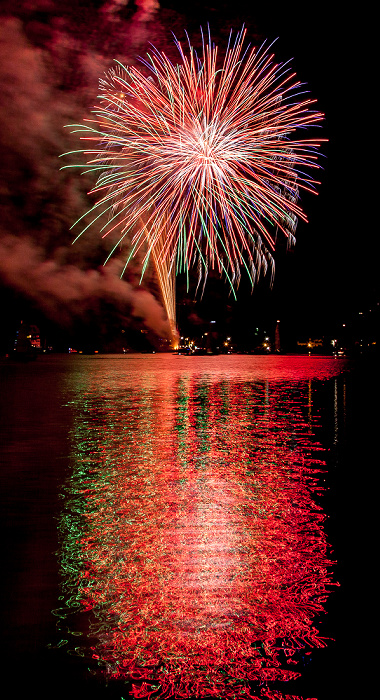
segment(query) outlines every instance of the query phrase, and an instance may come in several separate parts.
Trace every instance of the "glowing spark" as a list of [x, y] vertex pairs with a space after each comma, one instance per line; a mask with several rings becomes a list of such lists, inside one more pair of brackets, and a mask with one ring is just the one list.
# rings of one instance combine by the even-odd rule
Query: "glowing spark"
[[231, 35], [224, 59], [219, 61], [218, 51], [209, 37], [199, 58], [189, 41], [187, 53], [176, 39], [181, 62], [176, 66], [161, 52], [154, 48], [143, 61], [144, 69], [117, 64], [100, 82], [100, 103], [94, 111], [95, 118], [78, 128], [86, 134], [81, 138], [96, 145], [83, 151], [88, 157], [87, 169], [97, 173], [98, 179], [93, 190], [99, 197], [91, 212], [96, 216], [92, 221], [106, 219], [101, 228], [104, 236], [117, 231], [117, 242], [110, 254], [126, 239], [131, 246], [126, 265], [139, 250], [143, 250], [143, 272], [152, 254], [160, 281], [169, 318], [174, 322], [174, 279], [177, 272], [188, 273], [191, 266], [197, 263], [201, 279], [211, 268], [226, 276], [233, 291], [239, 282], [241, 267], [245, 268], [253, 284], [260, 271], [273, 266], [273, 253], [278, 229], [293, 243], [298, 218], [307, 219], [298, 203], [299, 189], [313, 191], [314, 180], [303, 169], [318, 168], [315, 155], [321, 140], [297, 138], [295, 132], [320, 122], [324, 116], [313, 108], [315, 101], [305, 96], [300, 83], [287, 65], [276, 64], [269, 48], [243, 48], [246, 30], [242, 29], [233, 40]]

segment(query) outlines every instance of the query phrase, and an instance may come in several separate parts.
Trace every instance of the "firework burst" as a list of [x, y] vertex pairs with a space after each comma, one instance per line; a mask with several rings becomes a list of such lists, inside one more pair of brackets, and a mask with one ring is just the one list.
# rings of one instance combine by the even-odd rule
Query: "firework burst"
[[316, 160], [320, 139], [298, 139], [298, 131], [321, 122], [323, 115], [312, 107], [315, 101], [307, 97], [288, 65], [276, 64], [269, 46], [257, 49], [244, 46], [246, 30], [242, 29], [233, 40], [232, 36], [222, 60], [209, 35], [199, 57], [189, 41], [187, 50], [175, 39], [181, 61], [175, 66], [165, 54], [153, 48], [142, 62], [142, 70], [117, 64], [100, 82], [101, 95], [92, 120], [78, 127], [89, 146], [83, 151], [88, 159], [87, 168], [98, 175], [97, 183], [92, 191], [98, 198], [92, 209], [92, 223], [101, 221], [102, 236], [116, 233], [117, 242], [110, 254], [126, 239], [129, 247], [126, 265], [140, 249], [143, 253], [143, 273], [151, 255], [157, 269], [169, 318], [174, 321], [174, 276], [179, 272], [189, 273], [190, 266], [197, 265], [201, 279], [211, 268], [226, 276], [232, 289], [237, 287], [242, 269], [246, 270], [253, 284], [261, 270], [273, 269], [273, 254], [279, 230], [293, 243], [298, 218], [307, 219], [298, 203], [300, 189], [314, 191], [315, 180], [306, 172], [318, 167]]

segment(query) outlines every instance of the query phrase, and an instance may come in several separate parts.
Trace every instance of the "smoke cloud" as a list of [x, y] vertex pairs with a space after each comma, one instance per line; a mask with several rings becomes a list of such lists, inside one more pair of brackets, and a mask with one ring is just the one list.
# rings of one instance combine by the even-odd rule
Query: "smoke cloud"
[[161, 305], [149, 290], [119, 278], [121, 264], [116, 260], [102, 267], [108, 252], [108, 241], [102, 241], [95, 226], [73, 246], [70, 225], [91, 206], [87, 194], [93, 183], [73, 170], [60, 170], [59, 154], [80, 148], [77, 138], [71, 135], [65, 125], [82, 121], [88, 114], [96, 98], [98, 79], [116, 57], [126, 61], [134, 60], [134, 50], [147, 36], [149, 26], [159, 6], [156, 0], [137, 0], [127, 11], [133, 11], [128, 20], [119, 19], [128, 2], [106, 2], [101, 9], [104, 15], [117, 17], [118, 29], [104, 31], [99, 28], [99, 16], [75, 17], [75, 9], [66, 10], [56, 2], [20, 3], [16, 13], [2, 18], [0, 33], [0, 146], [3, 160], [0, 178], [0, 282], [29, 299], [49, 318], [65, 326], [86, 311], [99, 308], [99, 299], [114, 304], [119, 316], [136, 324], [138, 318], [144, 326], [159, 336], [170, 337], [170, 328]]
[[135, 0], [135, 4], [139, 9], [134, 17], [134, 21], [147, 22], [153, 19], [155, 14], [159, 8], [159, 3], [155, 0]]
[[[160, 6], [157, 0], [135, 0], [134, 5], [139, 8], [133, 16], [132, 22], [148, 22], [152, 20]], [[101, 7], [101, 13], [109, 19], [116, 20], [120, 18], [120, 13], [126, 8], [129, 3], [129, 0], [109, 0]]]
[[6, 236], [0, 240], [0, 275], [6, 284], [32, 299], [45, 314], [53, 321], [60, 317], [61, 322], [68, 324], [74, 315], [79, 316], [93, 306], [95, 301], [101, 299], [112, 302], [130, 313], [132, 317], [142, 319], [146, 327], [158, 335], [168, 336], [168, 325], [162, 307], [150, 292], [142, 288], [138, 289], [119, 278], [120, 267], [117, 261], [111, 262], [106, 266], [99, 269], [82, 270], [73, 265], [61, 265], [56, 259], [45, 260], [43, 249], [38, 249], [31, 239]]

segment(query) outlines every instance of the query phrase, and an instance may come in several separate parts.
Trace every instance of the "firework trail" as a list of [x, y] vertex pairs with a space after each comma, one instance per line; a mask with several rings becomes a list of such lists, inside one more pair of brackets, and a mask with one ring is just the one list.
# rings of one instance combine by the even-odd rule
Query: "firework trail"
[[225, 275], [234, 292], [244, 267], [253, 285], [261, 270], [273, 269], [273, 256], [278, 230], [292, 243], [298, 218], [307, 219], [298, 203], [299, 189], [314, 191], [315, 180], [304, 172], [318, 167], [316, 161], [320, 139], [297, 139], [294, 132], [320, 122], [324, 115], [312, 108], [316, 100], [309, 99], [287, 64], [276, 64], [268, 46], [257, 49], [244, 46], [246, 30], [242, 29], [233, 40], [231, 35], [224, 58], [220, 60], [217, 47], [203, 37], [203, 53], [199, 57], [189, 41], [187, 53], [176, 39], [181, 62], [176, 66], [154, 46], [143, 62], [142, 70], [117, 64], [100, 82], [99, 104], [94, 111], [95, 116], [84, 125], [75, 125], [89, 145], [83, 152], [88, 158], [87, 169], [98, 174], [97, 182], [92, 191], [99, 197], [90, 211], [94, 215], [90, 224], [100, 220], [102, 236], [113, 234], [117, 239], [109, 258], [125, 239], [131, 245], [126, 264], [140, 250], [143, 255], [142, 274], [151, 255], [157, 270], [169, 319], [175, 326], [175, 273], [184, 272], [188, 278], [190, 266], [198, 265], [200, 280], [212, 268]]

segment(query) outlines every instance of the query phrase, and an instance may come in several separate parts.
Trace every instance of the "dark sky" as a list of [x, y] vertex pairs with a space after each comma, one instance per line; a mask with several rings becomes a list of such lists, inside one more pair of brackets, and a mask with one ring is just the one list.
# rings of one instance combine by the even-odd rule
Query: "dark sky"
[[[106, 250], [94, 231], [72, 249], [70, 225], [87, 208], [89, 183], [77, 174], [60, 171], [59, 155], [74, 146], [64, 125], [86, 118], [96, 96], [98, 78], [115, 57], [129, 63], [148, 48], [148, 41], [171, 52], [171, 31], [182, 36], [184, 27], [198, 41], [200, 24], [210, 23], [213, 38], [223, 45], [230, 28], [239, 29], [244, 21], [253, 44], [278, 38], [274, 48], [277, 60], [291, 60], [299, 78], [306, 83], [320, 110], [325, 113], [324, 136], [330, 140], [322, 149], [319, 196], [303, 195], [301, 202], [310, 223], [298, 223], [296, 247], [290, 251], [280, 248], [276, 255], [276, 275], [272, 290], [266, 277], [253, 292], [243, 281], [236, 303], [230, 298], [225, 283], [211, 280], [202, 302], [194, 303], [178, 280], [179, 317], [186, 327], [188, 317], [210, 320], [216, 306], [221, 319], [227, 319], [233, 331], [258, 324], [272, 327], [278, 317], [291, 335], [333, 333], [336, 325], [379, 301], [374, 216], [370, 206], [372, 183], [368, 173], [368, 134], [366, 91], [366, 46], [371, 17], [348, 10], [331, 11], [331, 3], [259, 3], [236, 0], [214, 3], [162, 1], [155, 12], [153, 0], [125, 3], [110, 22], [110, 10], [116, 2], [25, 0], [15, 10], [12, 2], [0, 2], [3, 17], [0, 46], [0, 143], [3, 159], [1, 178], [0, 264], [1, 298], [8, 327], [26, 312], [43, 325], [45, 318], [74, 334], [82, 323], [106, 334], [105, 326], [138, 328], [142, 316], [147, 327], [160, 334], [165, 331], [158, 306], [149, 292], [135, 296], [136, 270], [132, 270], [123, 282], [118, 282], [115, 269], [105, 275], [100, 269]], [[146, 279], [146, 290], [156, 291], [152, 275]]]

